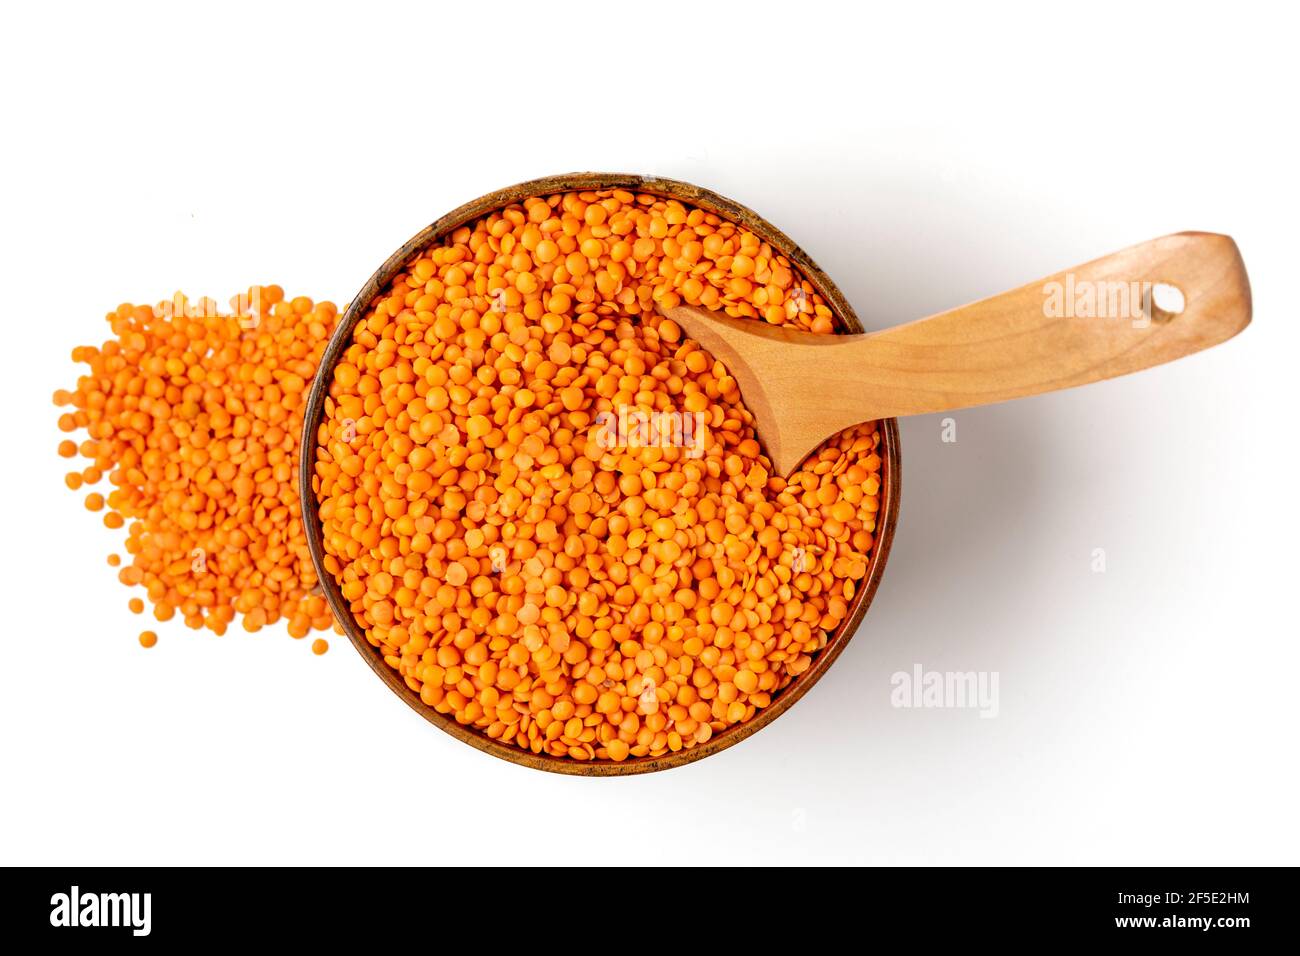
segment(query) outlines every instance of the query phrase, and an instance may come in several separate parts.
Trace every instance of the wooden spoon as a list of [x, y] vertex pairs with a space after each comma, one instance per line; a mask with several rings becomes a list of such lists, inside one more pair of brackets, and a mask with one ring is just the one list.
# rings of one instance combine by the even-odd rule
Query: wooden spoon
[[991, 298], [879, 332], [839, 337], [802, 332], [684, 305], [663, 312], [729, 369], [756, 421], [758, 433], [777, 472], [786, 477], [827, 438], [852, 425], [871, 420], [959, 409], [1087, 384], [1165, 363], [1227, 340], [1250, 323], [1252, 294], [1236, 243], [1226, 235], [1186, 231], [1149, 241]]

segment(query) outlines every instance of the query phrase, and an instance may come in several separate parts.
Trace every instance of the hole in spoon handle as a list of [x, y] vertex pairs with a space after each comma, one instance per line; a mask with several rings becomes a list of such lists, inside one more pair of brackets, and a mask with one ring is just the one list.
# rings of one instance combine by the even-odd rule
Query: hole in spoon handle
[[1186, 296], [1179, 286], [1171, 282], [1158, 281], [1148, 285], [1144, 297], [1144, 312], [1152, 321], [1167, 322], [1182, 314], [1186, 307]]

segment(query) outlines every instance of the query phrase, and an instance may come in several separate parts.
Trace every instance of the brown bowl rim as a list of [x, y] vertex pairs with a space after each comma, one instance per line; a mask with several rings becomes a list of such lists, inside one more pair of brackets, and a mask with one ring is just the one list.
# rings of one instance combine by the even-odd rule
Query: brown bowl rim
[[357, 624], [334, 578], [324, 567], [323, 534], [312, 484], [317, 434], [334, 365], [351, 342], [352, 330], [381, 290], [401, 271], [415, 253], [470, 222], [529, 197], [573, 191], [616, 189], [656, 195], [699, 207], [745, 226], [788, 258], [828, 302], [841, 332], [860, 333], [864, 330], [854, 311], [827, 274], [791, 239], [752, 210], [710, 190], [678, 180], [632, 174], [586, 172], [542, 177], [490, 192], [442, 216], [404, 243], [375, 272], [346, 308], [324, 352], [310, 390], [304, 417], [299, 470], [299, 489], [303, 521], [311, 558], [329, 607], [355, 649], [391, 691], [434, 726], [478, 750], [512, 763], [548, 772], [585, 776], [618, 776], [660, 771], [692, 763], [742, 742], [772, 722], [806, 694], [827, 671], [855, 635], [877, 591], [890, 550], [898, 516], [901, 480], [900, 443], [896, 418], [880, 420], [882, 472], [881, 499], [875, 542], [867, 571], [856, 592], [848, 618], [830, 637], [807, 671], [796, 677], [770, 704], [749, 721], [723, 730], [702, 745], [657, 757], [649, 756], [622, 761], [581, 761], [523, 750], [463, 725], [423, 703], [398, 672], [388, 666]]

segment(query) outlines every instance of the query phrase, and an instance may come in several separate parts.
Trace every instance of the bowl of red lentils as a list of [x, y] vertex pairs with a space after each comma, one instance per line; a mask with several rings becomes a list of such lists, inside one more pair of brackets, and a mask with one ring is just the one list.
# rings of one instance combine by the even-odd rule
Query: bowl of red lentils
[[726, 749], [770, 723], [812, 687], [846, 646], [868, 609], [886, 563], [899, 502], [899, 440], [894, 419], [862, 424], [829, 440], [787, 478], [774, 473], [733, 376], [660, 312], [682, 303], [822, 334], [862, 332], [855, 313], [827, 275], [790, 239], [751, 210], [712, 192], [683, 182], [624, 174], [576, 173], [527, 182], [486, 195], [443, 216], [404, 244], [377, 270], [341, 316], [323, 354], [304, 410], [300, 488], [308, 548], [328, 606], [355, 648], [390, 689], [432, 724], [479, 750], [538, 770], [610, 776], [667, 769]]

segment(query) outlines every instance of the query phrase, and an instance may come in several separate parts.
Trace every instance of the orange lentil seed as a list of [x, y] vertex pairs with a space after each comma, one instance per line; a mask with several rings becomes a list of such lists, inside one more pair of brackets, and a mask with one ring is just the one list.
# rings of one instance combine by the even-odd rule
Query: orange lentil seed
[[[89, 511], [106, 510], [102, 522], [111, 529], [126, 528], [125, 562], [116, 554], [107, 559], [125, 585], [142, 588], [159, 622], [179, 616], [188, 626], [223, 633], [239, 613], [250, 631], [285, 619], [295, 637], [334, 625], [308, 555], [297, 488], [297, 455], [307, 391], [336, 320], [335, 305], [304, 298], [286, 299], [279, 286], [262, 286], [235, 297], [224, 314], [209, 300], [192, 302], [180, 294], [157, 306], [123, 304], [106, 316], [112, 337], [101, 345], [74, 348], [72, 359], [88, 367], [73, 389], [54, 392], [54, 405], [68, 409], [57, 420], [61, 432], [85, 431], [87, 438], [79, 444], [67, 438], [58, 445], [60, 456], [88, 458], [87, 467], [64, 478], [73, 491], [109, 478], [109, 491], [88, 493], [83, 503]], [[144, 631], [140, 643], [152, 647], [157, 635]], [[139, 596], [129, 603], [137, 614], [145, 608]]]

